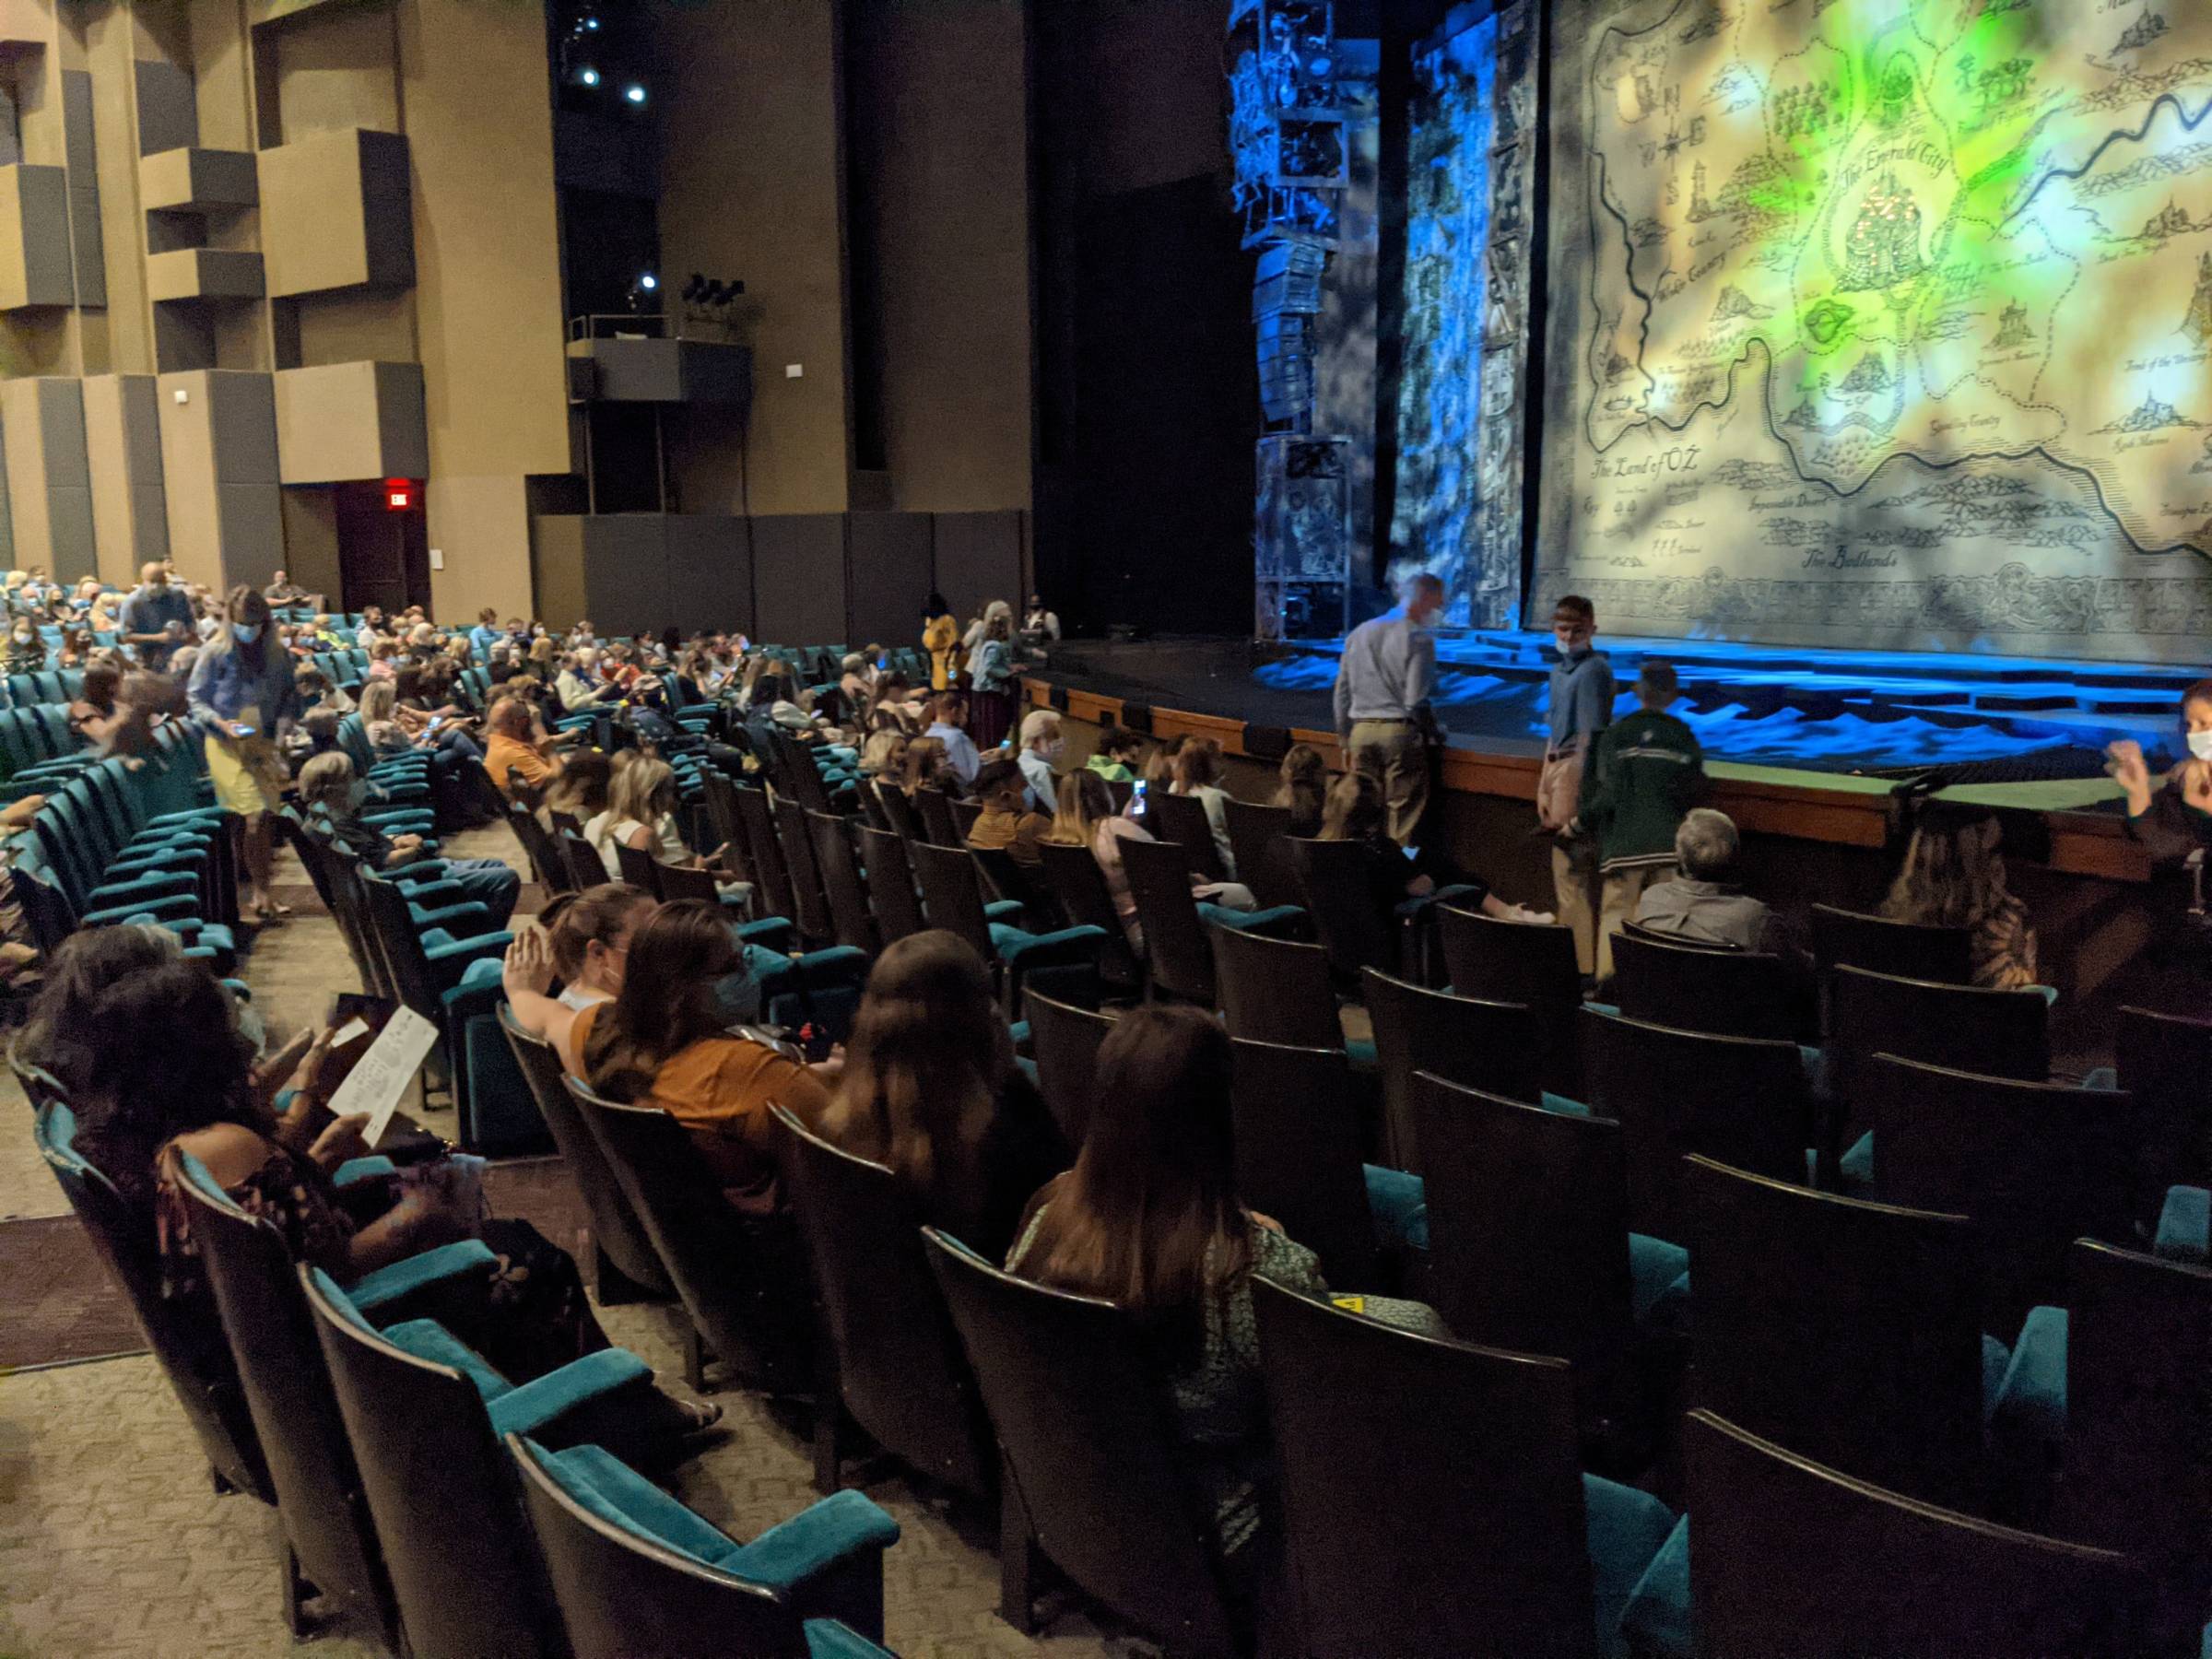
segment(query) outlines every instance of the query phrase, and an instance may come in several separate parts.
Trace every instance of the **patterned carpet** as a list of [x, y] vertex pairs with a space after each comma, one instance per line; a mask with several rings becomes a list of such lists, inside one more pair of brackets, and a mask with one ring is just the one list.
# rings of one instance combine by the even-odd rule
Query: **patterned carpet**
[[[150, 1358], [140, 1356], [0, 1375], [0, 1659], [199, 1659], [203, 1654], [364, 1659], [382, 1651], [364, 1630], [341, 1628], [295, 1644], [280, 1622], [274, 1515], [242, 1496], [217, 1497], [182, 1413]], [[1035, 1654], [1071, 1659], [1150, 1652], [1144, 1644], [1103, 1634], [1081, 1610], [1062, 1610], [1033, 1641], [999, 1620], [992, 1518], [959, 1512], [895, 1477], [848, 1467], [872, 1477], [864, 1489], [900, 1521], [903, 1536], [885, 1559], [888, 1645], [910, 1659], [981, 1659]], [[0, 1356], [30, 1347], [91, 1348], [121, 1304], [70, 1222], [25, 1232], [26, 1222], [0, 1222]], [[750, 1395], [723, 1392], [729, 1434], [676, 1473], [676, 1494], [736, 1537], [749, 1538], [813, 1501], [809, 1447]], [[244, 971], [262, 1014], [279, 1030], [320, 1018], [333, 990], [356, 988], [335, 926], [303, 894], [285, 893], [299, 912], [258, 939]], [[0, 1217], [53, 1217], [64, 1208], [52, 1178], [29, 1149], [27, 1109], [3, 1071], [0, 1077]], [[499, 1211], [529, 1217], [547, 1237], [572, 1246], [582, 1219], [556, 1159], [500, 1165], [488, 1186]], [[630, 1305], [601, 1311], [611, 1337], [642, 1356], [673, 1392], [683, 1393], [677, 1315], [668, 1308]], [[454, 838], [453, 855], [520, 856], [504, 830]], [[451, 1135], [451, 1114], [431, 1113], [425, 1126]], [[26, 1285], [39, 1286], [28, 1322]], [[288, 854], [288, 888], [300, 883]]]

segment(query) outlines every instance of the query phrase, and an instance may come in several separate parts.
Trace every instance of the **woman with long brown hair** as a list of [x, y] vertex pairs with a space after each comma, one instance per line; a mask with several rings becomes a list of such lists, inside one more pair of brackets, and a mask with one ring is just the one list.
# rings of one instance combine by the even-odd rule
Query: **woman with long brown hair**
[[1288, 834], [1300, 838], [1318, 835], [1324, 811], [1329, 782], [1326, 761], [1321, 751], [1309, 744], [1296, 744], [1285, 753], [1278, 771], [1278, 787], [1270, 804], [1289, 810], [1292, 815]]
[[1879, 912], [1886, 917], [1919, 924], [1965, 927], [1971, 931], [1972, 984], [1985, 988], [2015, 990], [2038, 983], [2037, 939], [2024, 903], [2009, 891], [2002, 851], [2003, 827], [1993, 813], [1900, 796], [1900, 810], [1912, 823], [1903, 862]]
[[806, 1123], [818, 1122], [830, 1099], [817, 1073], [778, 1048], [730, 1031], [722, 982], [742, 977], [747, 959], [723, 907], [701, 900], [659, 905], [630, 939], [618, 995], [576, 1012], [565, 1061], [594, 1091], [617, 1102], [648, 1102], [667, 1112], [685, 1126], [734, 1206], [753, 1214], [772, 1211], [779, 1203], [770, 1104], [782, 1103]]
[[933, 928], [887, 947], [871, 971], [833, 1099], [820, 1123], [820, 1134], [851, 1153], [889, 1166], [914, 1195], [922, 1218], [994, 1259], [1011, 1243], [1022, 1209], [1040, 1186], [1068, 1166], [1069, 1151], [1037, 1092], [1015, 1065], [1011, 1039], [993, 992], [989, 971], [973, 949], [951, 932]]
[[1441, 898], [1500, 920], [1547, 924], [1553, 918], [1500, 900], [1481, 878], [1460, 871], [1445, 857], [1428, 849], [1403, 849], [1387, 834], [1387, 812], [1380, 782], [1371, 773], [1354, 771], [1340, 777], [1329, 791], [1318, 840], [1353, 841], [1361, 844], [1366, 855], [1363, 867], [1371, 901], [1388, 922], [1396, 907], [1415, 899]]

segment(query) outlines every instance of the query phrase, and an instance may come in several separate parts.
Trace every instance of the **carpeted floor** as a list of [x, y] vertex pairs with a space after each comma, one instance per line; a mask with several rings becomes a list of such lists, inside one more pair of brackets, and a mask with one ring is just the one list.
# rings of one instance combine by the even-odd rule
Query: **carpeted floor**
[[0, 1313], [0, 1373], [29, 1367], [142, 1352], [146, 1346], [127, 1300], [92, 1249], [74, 1215], [0, 1222], [0, 1284], [7, 1287], [5, 1312]]

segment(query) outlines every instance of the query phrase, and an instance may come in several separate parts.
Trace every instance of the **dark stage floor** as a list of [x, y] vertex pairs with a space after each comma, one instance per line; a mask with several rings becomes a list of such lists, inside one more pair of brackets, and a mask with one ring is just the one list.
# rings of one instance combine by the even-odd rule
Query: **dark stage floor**
[[[1679, 641], [1608, 639], [1603, 642], [1623, 687], [1622, 710], [1634, 706], [1626, 689], [1647, 654], [1676, 665], [1685, 693], [1677, 709], [1715, 760], [1811, 771], [1894, 773], [1936, 766], [1967, 768], [1977, 782], [2100, 778], [2104, 745], [2122, 736], [2171, 751], [2176, 739], [2175, 699], [2198, 676], [2184, 669], [1957, 654], [1842, 652]], [[1041, 677], [1124, 699], [1278, 726], [1328, 729], [1338, 650], [1334, 643], [1261, 648], [1242, 640], [1164, 639], [1132, 642], [1068, 642], [1055, 648]], [[1549, 634], [1469, 631], [1440, 640], [1438, 715], [1453, 745], [1505, 753], [1540, 753]]]

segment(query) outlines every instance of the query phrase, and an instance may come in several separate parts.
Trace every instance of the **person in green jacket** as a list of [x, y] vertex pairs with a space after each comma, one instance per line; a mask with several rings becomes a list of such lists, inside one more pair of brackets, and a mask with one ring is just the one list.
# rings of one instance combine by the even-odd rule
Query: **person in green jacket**
[[1608, 727], [1599, 737], [1583, 781], [1574, 829], [1596, 837], [1603, 881], [1595, 975], [1601, 983], [1613, 977], [1611, 939], [1635, 912], [1645, 888], [1676, 875], [1675, 834], [1685, 816], [1698, 802], [1705, 784], [1700, 747], [1688, 724], [1666, 712], [1678, 695], [1678, 677], [1670, 664], [1651, 659], [1643, 664], [1635, 686], [1640, 710]]

